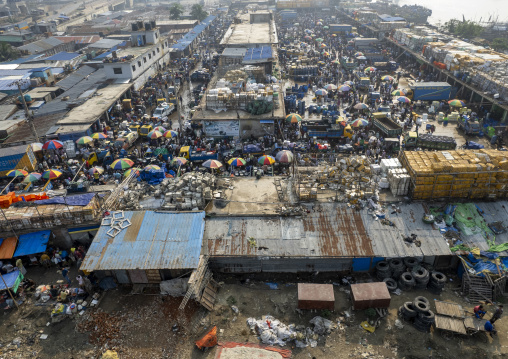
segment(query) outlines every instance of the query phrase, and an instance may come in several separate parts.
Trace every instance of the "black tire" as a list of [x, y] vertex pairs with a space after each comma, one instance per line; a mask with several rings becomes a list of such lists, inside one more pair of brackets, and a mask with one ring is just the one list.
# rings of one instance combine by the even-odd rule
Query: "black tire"
[[413, 272], [412, 271], [413, 276], [418, 283], [418, 281], [422, 282], [426, 280], [427, 282], [429, 279], [429, 272], [424, 268], [420, 268]]
[[403, 272], [400, 277], [400, 281], [401, 281], [408, 284], [405, 285], [413, 287], [415, 285], [415, 281], [414, 278], [410, 272]]
[[416, 317], [418, 313], [417, 312], [414, 307], [412, 302], [405, 302], [401, 308], [402, 308], [402, 313], [406, 316], [410, 318], [412, 318]]
[[414, 307], [416, 311], [420, 313], [421, 312], [426, 312], [430, 310], [430, 306], [428, 303], [424, 302], [419, 302], [413, 302]]
[[419, 312], [418, 315], [418, 320], [424, 323], [432, 324], [435, 320], [435, 314], [430, 310], [426, 312]]
[[413, 300], [412, 304], [416, 306], [415, 302], [423, 302], [430, 306], [430, 302], [426, 297], [422, 296], [418, 296]]
[[382, 280], [385, 282], [387, 287], [390, 292], [395, 291], [397, 288], [397, 283], [394, 279], [390, 278], [386, 278]]
[[379, 271], [384, 272], [390, 271], [390, 269], [389, 265], [387, 261], [381, 261], [376, 263], [376, 269], [379, 273]]
[[423, 332], [429, 332], [430, 330], [430, 326], [428, 326], [422, 323], [417, 320], [415, 320], [413, 324], [413, 325], [418, 331]]
[[440, 272], [432, 272], [431, 275], [431, 282], [440, 283], [444, 284], [445, 282], [446, 284], [447, 279], [446, 275]]
[[404, 265], [409, 268], [412, 268], [418, 265], [418, 260], [416, 258], [412, 257], [408, 257], [403, 259]]
[[390, 259], [389, 262], [389, 267], [394, 271], [403, 271], [404, 265], [403, 261], [400, 259], [396, 258], [394, 259]]

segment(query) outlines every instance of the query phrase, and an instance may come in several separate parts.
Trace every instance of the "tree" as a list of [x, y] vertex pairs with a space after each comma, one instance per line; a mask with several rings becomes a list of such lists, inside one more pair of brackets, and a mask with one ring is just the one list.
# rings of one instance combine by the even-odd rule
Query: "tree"
[[17, 59], [20, 55], [18, 50], [14, 48], [10, 45], [4, 42], [0, 43], [0, 62], [2, 62]]
[[177, 3], [174, 3], [169, 9], [170, 15], [170, 19], [176, 20], [180, 19], [181, 16], [184, 10], [181, 4]]
[[502, 52], [508, 49], [508, 40], [504, 38], [494, 38], [491, 43], [490, 45], [494, 50]]
[[444, 28], [453, 34], [462, 37], [471, 39], [479, 35], [484, 31], [484, 27], [473, 21], [469, 20], [465, 20], [465, 19], [461, 21], [457, 19], [452, 19], [444, 24]]
[[200, 21], [204, 20], [208, 15], [208, 13], [203, 9], [202, 5], [196, 3], [192, 5], [190, 15], [194, 18], [199, 20]]

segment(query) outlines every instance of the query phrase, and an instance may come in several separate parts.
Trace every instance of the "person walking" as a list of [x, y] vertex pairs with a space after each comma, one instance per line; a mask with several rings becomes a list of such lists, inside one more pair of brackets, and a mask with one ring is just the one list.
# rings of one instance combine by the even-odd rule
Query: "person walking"
[[493, 324], [499, 319], [500, 319], [503, 313], [503, 306], [501, 303], [497, 308], [496, 310], [489, 321]]
[[68, 277], [69, 269], [66, 267], [62, 269], [62, 274], [63, 278], [67, 281], [70, 286], [72, 284], [71, 279]]

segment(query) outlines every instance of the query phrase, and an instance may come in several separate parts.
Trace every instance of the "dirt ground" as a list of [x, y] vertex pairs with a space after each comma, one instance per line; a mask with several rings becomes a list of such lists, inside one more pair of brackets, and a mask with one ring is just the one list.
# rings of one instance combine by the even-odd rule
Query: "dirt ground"
[[[309, 320], [318, 315], [326, 316], [340, 326], [327, 336], [320, 336], [316, 347], [297, 348], [291, 343], [282, 349], [292, 349], [294, 359], [307, 358], [331, 359], [344, 358], [393, 358], [397, 359], [438, 358], [508, 358], [508, 347], [505, 343], [508, 323], [504, 317], [495, 324], [499, 334], [494, 339], [482, 334], [464, 337], [449, 337], [433, 330], [429, 333], [421, 333], [408, 323], [401, 329], [396, 328], [397, 310], [403, 303], [421, 295], [426, 296], [431, 302], [431, 308], [435, 310], [433, 300], [446, 300], [461, 304], [467, 311], [474, 307], [460, 296], [460, 281], [453, 275], [442, 295], [436, 296], [425, 290], [404, 292], [399, 296], [393, 294], [388, 316], [381, 320], [379, 327], [371, 334], [360, 327], [360, 323], [368, 318], [365, 311], [351, 311], [348, 286], [334, 286], [335, 298], [335, 311], [331, 313], [319, 311], [297, 311], [297, 282], [339, 283], [341, 277], [336, 275], [290, 275], [261, 278], [250, 276], [218, 277], [221, 284], [214, 312], [208, 313], [193, 301], [188, 303], [185, 318], [187, 324], [184, 328], [177, 308], [182, 298], [161, 297], [156, 287], [139, 295], [133, 295], [129, 287], [118, 288], [105, 293], [97, 310], [90, 311], [88, 315], [77, 319], [68, 318], [59, 323], [45, 326], [50, 319], [50, 306], [36, 306], [30, 301], [22, 305], [20, 310], [9, 311], [0, 316], [0, 323], [3, 329], [0, 339], [0, 358], [95, 358], [108, 349], [116, 349], [121, 358], [137, 358], [214, 359], [216, 354], [216, 348], [201, 353], [192, 344], [213, 325], [218, 325], [220, 341], [260, 343], [256, 335], [251, 332], [246, 323], [248, 317], [260, 318], [270, 314], [284, 323], [309, 326]], [[372, 279], [365, 274], [355, 278], [359, 281], [366, 282]], [[277, 282], [279, 289], [269, 289], [268, 282]], [[230, 306], [233, 301], [238, 308], [240, 313], [234, 313]], [[344, 311], [349, 311], [352, 315], [350, 319], [346, 318]], [[59, 279], [54, 270], [47, 274]], [[39, 338], [42, 333], [49, 335], [45, 340]], [[488, 313], [492, 313], [494, 306], [487, 306]], [[196, 328], [192, 333], [186, 331], [190, 327]]]

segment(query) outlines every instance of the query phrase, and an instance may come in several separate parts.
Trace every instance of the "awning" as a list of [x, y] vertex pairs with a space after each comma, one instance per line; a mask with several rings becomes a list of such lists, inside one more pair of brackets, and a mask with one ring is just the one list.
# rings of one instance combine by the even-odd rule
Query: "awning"
[[[17, 268], [13, 272], [6, 274], [3, 275], [3, 281], [0, 280], [0, 290], [12, 289], [13, 292], [16, 293], [19, 286], [24, 277], [19, 271]], [[5, 285], [4, 283], [5, 280]]]
[[16, 250], [13, 257], [17, 257], [27, 255], [41, 253], [45, 251], [50, 237], [51, 231], [47, 229], [46, 231], [42, 231], [26, 234], [19, 236], [19, 242]]
[[85, 233], [83, 232], [94, 231], [98, 231], [100, 227], [100, 225], [95, 225], [97, 226], [92, 226], [80, 227], [68, 229], [68, 233], [70, 234]]
[[263, 124], [272, 124], [275, 122], [272, 120], [260, 120], [260, 123]]
[[17, 242], [17, 238], [15, 237], [8, 237], [10, 238], [0, 239], [0, 259], [10, 259], [12, 258], [15, 251]]

